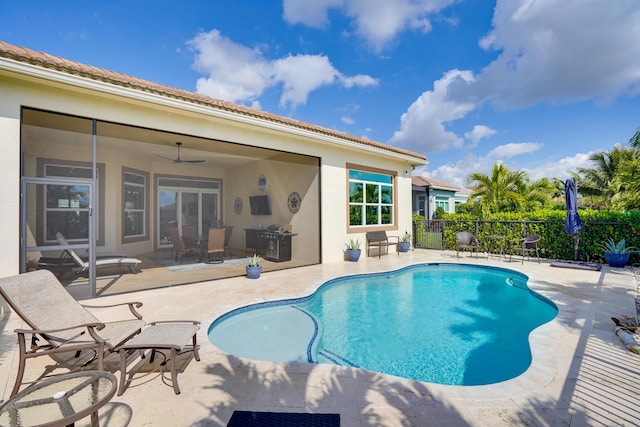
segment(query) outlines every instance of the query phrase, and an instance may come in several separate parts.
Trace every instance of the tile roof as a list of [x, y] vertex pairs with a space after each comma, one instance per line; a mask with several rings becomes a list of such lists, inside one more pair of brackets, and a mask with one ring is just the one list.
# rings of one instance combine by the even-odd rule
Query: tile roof
[[418, 186], [432, 186], [441, 188], [445, 188], [455, 190], [461, 190], [462, 188], [458, 186], [433, 179], [428, 177], [422, 176], [412, 176], [412, 184]]
[[300, 121], [238, 104], [213, 98], [193, 92], [137, 78], [105, 69], [95, 67], [21, 47], [0, 41], [0, 56], [12, 60], [54, 70], [61, 72], [136, 90], [155, 94], [234, 113], [240, 115], [251, 117], [317, 133], [356, 143], [413, 157], [417, 159], [426, 160], [425, 155], [374, 141], [366, 138], [354, 136], [346, 133]]

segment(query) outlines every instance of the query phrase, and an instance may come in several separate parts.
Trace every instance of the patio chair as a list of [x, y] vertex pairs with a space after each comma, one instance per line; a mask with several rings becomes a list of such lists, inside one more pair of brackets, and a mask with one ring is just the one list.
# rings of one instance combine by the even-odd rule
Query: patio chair
[[[399, 255], [398, 245], [399, 245], [399, 236], [388, 236], [385, 231], [375, 231], [366, 233], [367, 249], [367, 256], [370, 256], [370, 249], [374, 247], [378, 248], [378, 253], [379, 259], [381, 256], [383, 247], [388, 255], [389, 246], [395, 246], [397, 254]], [[390, 237], [396, 239], [396, 241], [389, 241]]]
[[540, 260], [538, 248], [538, 244], [541, 239], [541, 234], [533, 234], [525, 237], [521, 239], [518, 245], [511, 247], [510, 260], [514, 252], [522, 254], [522, 265], [526, 256], [528, 260], [530, 253], [535, 252], [539, 264]]
[[[82, 305], [71, 296], [50, 270], [36, 270], [25, 273], [0, 279], [0, 293], [15, 314], [25, 322], [28, 327], [14, 330], [18, 336], [19, 360], [17, 376], [11, 395], [18, 393], [23, 379], [27, 359], [43, 356], [49, 356], [58, 363], [65, 363], [74, 358], [83, 367], [97, 359], [97, 370], [104, 370], [104, 357], [112, 352], [117, 351], [117, 347], [139, 333], [145, 323], [136, 309], [142, 306], [142, 302], [133, 302], [104, 306]], [[127, 305], [132, 315], [131, 318], [113, 322], [102, 322], [90, 312], [86, 308], [103, 308]], [[27, 335], [31, 338], [28, 344]]]
[[[96, 257], [96, 269], [101, 269], [119, 267], [127, 267], [132, 273], [137, 274], [138, 272], [138, 266], [143, 262], [140, 260], [135, 258], [131, 258], [124, 255], [117, 255], [113, 256]], [[89, 269], [90, 265], [88, 261], [82, 258], [72, 249], [64, 249], [69, 258], [76, 266], [72, 269], [77, 275], [87, 272]], [[70, 244], [63, 235], [57, 231], [56, 236], [58, 243], [62, 246], [66, 246]]]
[[457, 245], [456, 250], [458, 259], [460, 250], [470, 250], [470, 256], [472, 256], [474, 251], [476, 252], [476, 258], [478, 258], [479, 245], [479, 241], [473, 233], [467, 232], [460, 232], [456, 234]]
[[232, 256], [232, 255], [229, 243], [232, 235], [233, 230], [233, 226], [225, 226], [224, 228], [225, 230], [224, 245], [225, 251], [225, 255], [228, 251], [228, 256], [231, 260]]
[[197, 240], [193, 239], [188, 240], [191, 244], [187, 245], [180, 235], [177, 228], [170, 228], [169, 230], [171, 239], [173, 244], [172, 251], [172, 257], [175, 250], [175, 261], [179, 260], [182, 265], [184, 255], [186, 255], [199, 257], [200, 255], [199, 247], [194, 243], [197, 243]]
[[207, 263], [222, 263], [223, 261], [222, 255], [225, 254], [225, 228], [210, 228], [208, 232], [207, 255]]

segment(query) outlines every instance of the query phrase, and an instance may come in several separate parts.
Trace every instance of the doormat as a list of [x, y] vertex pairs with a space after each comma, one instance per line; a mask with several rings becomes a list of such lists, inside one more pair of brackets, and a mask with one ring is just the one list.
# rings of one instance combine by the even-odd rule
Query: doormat
[[274, 426], [283, 427], [340, 427], [340, 414], [295, 413], [234, 411], [227, 427], [270, 427]]
[[565, 268], [586, 270], [601, 271], [602, 265], [598, 263], [592, 263], [577, 261], [555, 261], [550, 264], [553, 267]]

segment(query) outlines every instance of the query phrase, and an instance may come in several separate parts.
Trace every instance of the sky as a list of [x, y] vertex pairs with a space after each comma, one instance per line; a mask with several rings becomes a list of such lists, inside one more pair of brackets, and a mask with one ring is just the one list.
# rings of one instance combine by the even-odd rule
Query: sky
[[579, 167], [592, 167], [588, 156], [627, 143], [640, 126], [640, 0], [209, 0], [67, 1], [33, 0], [26, 2], [0, 0], [0, 40], [86, 64], [252, 107], [427, 155], [428, 166], [417, 168], [413, 173], [464, 187], [469, 172], [489, 173], [496, 162], [528, 173], [532, 179], [551, 178], [565, 179]]

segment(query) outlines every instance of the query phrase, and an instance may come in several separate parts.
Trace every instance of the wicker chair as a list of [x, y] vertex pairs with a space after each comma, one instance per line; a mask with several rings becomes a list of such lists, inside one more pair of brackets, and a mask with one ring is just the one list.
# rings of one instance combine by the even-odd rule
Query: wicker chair
[[524, 262], [525, 257], [529, 258], [530, 253], [535, 252], [539, 264], [540, 262], [538, 244], [541, 239], [541, 234], [533, 234], [525, 237], [521, 239], [518, 245], [514, 245], [511, 249], [510, 258], [510, 262], [512, 256], [514, 252], [518, 253], [522, 255], [522, 265]]
[[456, 250], [458, 259], [460, 250], [470, 250], [471, 254], [472, 257], [474, 250], [476, 254], [476, 258], [478, 258], [479, 242], [475, 235], [469, 232], [460, 232], [456, 234], [457, 246]]
[[[104, 370], [104, 357], [117, 350], [117, 347], [139, 333], [145, 324], [140, 313], [135, 310], [143, 305], [139, 302], [134, 302], [105, 306], [96, 306], [82, 305], [71, 296], [50, 270], [37, 270], [30, 272], [0, 279], [0, 293], [12, 309], [27, 325], [27, 329], [17, 329], [19, 352], [19, 362], [17, 376], [11, 395], [18, 393], [23, 379], [27, 359], [43, 356], [48, 356], [57, 362], [66, 364], [74, 358], [81, 366], [85, 366], [97, 358], [97, 370]], [[86, 308], [94, 309], [128, 305], [132, 318], [113, 322], [102, 322], [90, 312]]]

